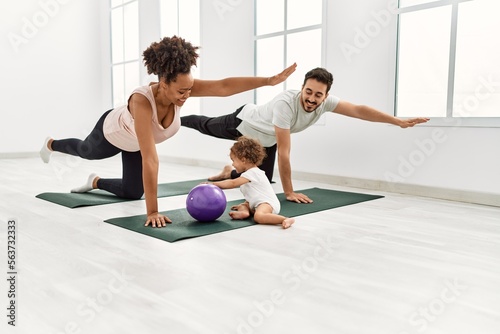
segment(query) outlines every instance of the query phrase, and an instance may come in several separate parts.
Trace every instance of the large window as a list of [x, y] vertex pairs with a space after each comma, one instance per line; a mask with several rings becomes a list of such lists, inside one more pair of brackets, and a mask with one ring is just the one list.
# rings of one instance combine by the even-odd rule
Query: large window
[[306, 1], [300, 0], [255, 0], [255, 28], [256, 76], [265, 76], [296, 62], [298, 66], [297, 71], [285, 83], [271, 87], [262, 88], [256, 91], [256, 103], [265, 103], [284, 89], [300, 89], [306, 72], [315, 67], [321, 67], [323, 63], [323, 34], [325, 21], [323, 17], [325, 12], [326, 0], [310, 0]]
[[423, 116], [427, 117], [453, 119], [471, 120], [479, 123], [475, 125], [499, 125], [500, 109], [500, 37], [500, 21], [497, 16], [500, 11], [500, 0], [443, 0], [439, 1], [421, 0], [399, 0], [399, 25], [396, 112], [397, 116], [404, 117]]

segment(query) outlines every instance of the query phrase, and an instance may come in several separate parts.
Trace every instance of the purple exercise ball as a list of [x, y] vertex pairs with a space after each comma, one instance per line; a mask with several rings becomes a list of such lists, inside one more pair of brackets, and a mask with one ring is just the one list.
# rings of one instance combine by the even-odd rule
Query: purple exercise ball
[[210, 184], [201, 184], [194, 187], [189, 193], [186, 200], [186, 208], [189, 214], [195, 219], [201, 222], [207, 222], [216, 220], [223, 214], [226, 208], [227, 201], [224, 192], [217, 186]]

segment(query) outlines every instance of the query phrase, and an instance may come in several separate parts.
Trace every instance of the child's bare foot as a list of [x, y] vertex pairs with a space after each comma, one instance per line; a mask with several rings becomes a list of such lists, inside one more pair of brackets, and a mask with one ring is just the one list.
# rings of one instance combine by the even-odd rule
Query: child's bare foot
[[247, 218], [250, 216], [249, 212], [241, 211], [230, 211], [229, 214], [232, 219], [237, 220], [242, 220]]
[[228, 179], [231, 177], [232, 167], [231, 165], [225, 165], [223, 169], [218, 175], [212, 176], [207, 179], [210, 181], [221, 181], [227, 179]]
[[285, 229], [289, 228], [295, 221], [295, 219], [291, 218], [286, 218], [282, 223], [282, 227]]
[[248, 218], [250, 215], [250, 211], [248, 206], [246, 203], [247, 202], [232, 206], [231, 209], [232, 211], [229, 212], [230, 217], [233, 219], [240, 220]]

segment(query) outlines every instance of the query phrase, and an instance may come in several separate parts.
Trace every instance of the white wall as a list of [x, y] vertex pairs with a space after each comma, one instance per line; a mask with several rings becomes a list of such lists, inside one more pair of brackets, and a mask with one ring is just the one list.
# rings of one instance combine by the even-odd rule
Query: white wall
[[2, 75], [0, 101], [2, 120], [0, 124], [1, 139], [0, 146], [0, 154], [5, 155], [38, 151], [46, 136], [65, 137], [82, 137], [92, 128], [100, 114], [111, 105], [109, 73], [109, 64], [102, 61], [109, 59], [109, 37], [102, 34], [102, 23], [108, 14], [107, 1], [93, 0], [25, 0], [14, 2], [3, 1], [0, 7], [0, 46], [2, 53], [0, 68]]

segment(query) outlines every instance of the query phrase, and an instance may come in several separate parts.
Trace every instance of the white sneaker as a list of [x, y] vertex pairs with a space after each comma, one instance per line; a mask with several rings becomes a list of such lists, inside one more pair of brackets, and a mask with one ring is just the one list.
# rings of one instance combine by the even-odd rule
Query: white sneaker
[[50, 161], [50, 157], [52, 153], [52, 152], [48, 147], [48, 143], [51, 138], [49, 137], [47, 137], [39, 153], [41, 158], [42, 159], [44, 163], [48, 163]]
[[72, 193], [84, 193], [93, 190], [93, 183], [94, 179], [98, 176], [96, 175], [98, 174], [92, 173], [88, 178], [87, 182], [83, 185], [79, 187], [72, 189], [71, 190]]

